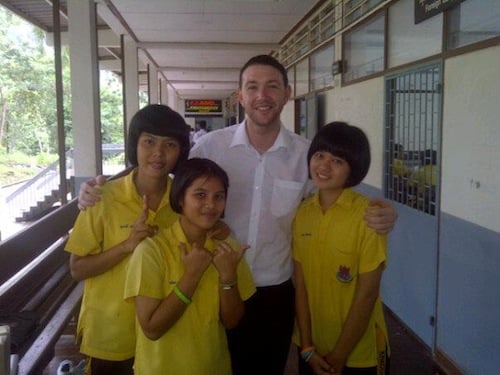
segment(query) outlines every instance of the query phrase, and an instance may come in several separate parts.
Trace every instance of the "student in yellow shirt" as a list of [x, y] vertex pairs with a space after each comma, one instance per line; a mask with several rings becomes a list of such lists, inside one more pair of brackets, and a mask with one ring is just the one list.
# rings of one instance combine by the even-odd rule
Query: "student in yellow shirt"
[[[189, 148], [189, 129], [180, 115], [165, 105], [149, 105], [138, 111], [132, 118], [129, 129], [127, 157], [131, 165], [135, 167], [130, 174], [107, 183], [103, 187], [100, 202], [80, 212], [65, 249], [71, 253], [70, 262], [71, 274], [77, 280], [86, 280], [78, 325], [78, 338], [81, 342], [80, 351], [88, 356], [88, 373], [94, 375], [133, 374], [132, 364], [135, 351], [135, 313], [133, 305], [123, 300], [123, 291], [126, 269], [130, 256], [139, 243], [156, 232], [156, 226], [165, 227], [174, 222], [177, 216], [171, 209], [168, 198], [171, 185], [170, 173], [174, 172], [179, 164], [187, 159]], [[143, 197], [147, 197], [147, 208], [143, 202]]]
[[333, 122], [321, 128], [314, 138], [308, 152], [309, 173], [318, 190], [316, 194], [303, 202], [297, 211], [293, 226], [293, 254], [295, 271], [297, 332], [295, 341], [300, 348], [300, 362], [301, 374], [310, 374], [375, 375], [388, 374], [388, 340], [379, 291], [380, 283], [386, 260], [386, 238], [367, 226], [363, 218], [369, 199], [350, 188], [360, 183], [367, 173], [370, 165], [370, 149], [368, 139], [361, 129], [341, 122]]
[[127, 274], [124, 296], [134, 302], [139, 325], [134, 367], [135, 375], [161, 375], [178, 374], [201, 375], [212, 374], [231, 375], [230, 357], [226, 339], [225, 328], [235, 328], [244, 313], [243, 300], [248, 299], [256, 290], [248, 267], [244, 259], [244, 253], [248, 246], [242, 246], [230, 238], [220, 241], [211, 238], [211, 232], [215, 224], [224, 212], [229, 182], [226, 172], [215, 163], [207, 159], [192, 158], [181, 165], [174, 178], [170, 194], [170, 206], [181, 216], [171, 227], [160, 230], [158, 234], [141, 242], [131, 258]]

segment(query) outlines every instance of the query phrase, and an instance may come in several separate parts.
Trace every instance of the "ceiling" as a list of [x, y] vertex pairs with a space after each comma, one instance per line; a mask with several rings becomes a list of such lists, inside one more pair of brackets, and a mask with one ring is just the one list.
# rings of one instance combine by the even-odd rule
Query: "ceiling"
[[[258, 54], [267, 54], [277, 50], [280, 42], [314, 7], [318, 0], [136, 0], [97, 0], [98, 19], [97, 23], [100, 30], [111, 29], [115, 35], [127, 34], [136, 41], [139, 47], [139, 57], [144, 66], [151, 64], [157, 67], [160, 75], [165, 78], [181, 99], [223, 99], [229, 97], [237, 89], [240, 67], [252, 56]], [[0, 0], [0, 4], [5, 6], [49, 33], [53, 31], [51, 2], [47, 0]], [[107, 43], [99, 48], [99, 56], [102, 68], [119, 72], [121, 52], [118, 44]], [[62, 30], [67, 30], [66, 7], [68, 2], [61, 0], [60, 5], [62, 17], [61, 22]], [[144, 73], [140, 81], [147, 82]]]

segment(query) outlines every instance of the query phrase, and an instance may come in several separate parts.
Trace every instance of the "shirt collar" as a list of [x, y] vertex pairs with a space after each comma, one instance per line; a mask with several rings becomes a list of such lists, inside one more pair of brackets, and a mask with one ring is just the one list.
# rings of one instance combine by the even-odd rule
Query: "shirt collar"
[[123, 177], [123, 189], [122, 193], [116, 195], [115, 199], [122, 202], [128, 202], [126, 201], [136, 200], [140, 199], [135, 186], [134, 181], [134, 177], [137, 172], [137, 166], [129, 173]]
[[[351, 188], [347, 188], [343, 190], [343, 191], [336, 201], [328, 210], [329, 210], [333, 207], [340, 207], [342, 208], [349, 209], [352, 205], [356, 194], [354, 192]], [[319, 195], [319, 191], [317, 191], [314, 196], [313, 200], [313, 204], [319, 207], [320, 207]]]
[[[246, 130], [246, 119], [238, 125], [231, 142], [230, 147], [234, 147], [240, 145], [247, 146], [245, 147], [253, 148], [249, 141], [248, 136]], [[274, 143], [271, 147], [267, 152], [276, 151], [282, 148], [288, 149], [291, 146], [292, 140], [289, 133], [285, 131], [283, 124], [281, 124], [279, 133], [277, 138]]]
[[[170, 227], [173, 232], [175, 239], [176, 239], [180, 242], [184, 242], [190, 251], [191, 245], [189, 244], [184, 232], [180, 224], [180, 218]], [[216, 241], [212, 238], [208, 238], [205, 242], [204, 246], [208, 251], [213, 252], [215, 249], [216, 245]]]
[[[123, 189], [119, 194], [115, 194], [115, 198], [117, 201], [124, 202], [135, 201], [142, 202], [142, 197], [138, 193], [134, 182], [134, 178], [138, 170], [136, 166], [130, 173], [123, 177]], [[169, 197], [171, 185], [171, 179], [167, 177], [167, 188], [163, 196], [157, 211], [158, 212], [160, 208], [164, 207], [165, 205], [169, 205]]]

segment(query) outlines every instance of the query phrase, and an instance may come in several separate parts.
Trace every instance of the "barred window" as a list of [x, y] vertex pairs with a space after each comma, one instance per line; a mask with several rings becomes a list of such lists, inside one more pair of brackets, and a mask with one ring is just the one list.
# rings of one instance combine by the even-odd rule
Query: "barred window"
[[386, 155], [385, 178], [385, 197], [396, 201], [428, 214], [435, 215], [438, 203], [437, 199], [440, 165], [438, 156], [440, 132], [441, 90], [441, 68], [438, 63], [386, 79], [386, 136], [385, 151]]

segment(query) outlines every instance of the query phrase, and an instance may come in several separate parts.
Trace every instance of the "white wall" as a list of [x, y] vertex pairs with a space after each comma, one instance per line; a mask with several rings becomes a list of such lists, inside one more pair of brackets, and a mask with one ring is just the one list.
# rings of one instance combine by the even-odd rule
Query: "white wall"
[[500, 233], [500, 170], [499, 166], [500, 154], [500, 47], [497, 46], [446, 60], [445, 69], [444, 110], [443, 114], [442, 179], [442, 211]]
[[294, 100], [289, 100], [288, 102], [283, 109], [282, 113], [281, 114], [281, 118], [282, 122], [286, 128], [293, 132], [294, 132], [294, 104]]
[[372, 162], [367, 176], [363, 182], [377, 188], [382, 188], [383, 165], [384, 127], [383, 98], [384, 86], [384, 78], [376, 78], [353, 85], [331, 90], [326, 93], [326, 111], [325, 118], [327, 123], [333, 121], [344, 121], [348, 123], [359, 127], [364, 130], [367, 135], [370, 142], [371, 150]]

